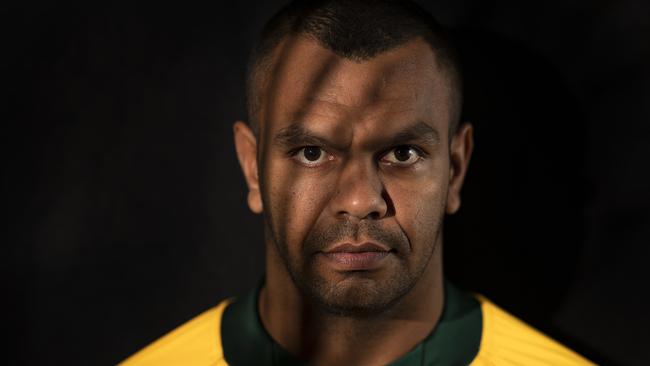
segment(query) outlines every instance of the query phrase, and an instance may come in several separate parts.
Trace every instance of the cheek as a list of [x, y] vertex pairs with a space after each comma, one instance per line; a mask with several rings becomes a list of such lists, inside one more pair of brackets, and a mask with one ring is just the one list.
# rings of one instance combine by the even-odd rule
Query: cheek
[[447, 182], [445, 173], [435, 176], [429, 175], [410, 182], [400, 182], [387, 186], [387, 191], [393, 202], [396, 220], [409, 239], [413, 251], [417, 252], [434, 245], [437, 233], [441, 224], [446, 200]]
[[280, 240], [286, 243], [290, 252], [299, 250], [300, 245], [321, 215], [330, 195], [329, 189], [334, 185], [310, 171], [304, 171], [304, 169], [298, 169], [290, 162], [285, 162], [271, 168], [274, 173], [269, 182], [269, 202], [271, 207], [274, 229]]

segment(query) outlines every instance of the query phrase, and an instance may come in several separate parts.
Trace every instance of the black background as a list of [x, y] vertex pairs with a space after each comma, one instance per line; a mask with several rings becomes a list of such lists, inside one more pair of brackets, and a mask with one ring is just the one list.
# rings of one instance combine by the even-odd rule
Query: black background
[[[243, 79], [248, 51], [263, 22], [282, 4], [278, 1], [253, 2], [157, 5], [2, 5], [3, 133], [5, 207], [8, 215], [1, 260], [5, 335], [12, 339], [5, 364], [113, 364], [225, 297], [240, 294], [255, 284], [264, 270], [261, 220], [246, 209], [244, 183], [236, 161], [231, 136], [232, 121], [245, 118]], [[476, 148], [464, 194], [463, 210], [446, 222], [446, 274], [461, 286], [480, 293], [601, 364], [650, 365], [649, 277], [650, 239], [650, 71], [650, 3], [639, 1], [462, 1], [421, 2], [445, 25], [453, 29], [467, 74], [466, 117], [476, 124]]]

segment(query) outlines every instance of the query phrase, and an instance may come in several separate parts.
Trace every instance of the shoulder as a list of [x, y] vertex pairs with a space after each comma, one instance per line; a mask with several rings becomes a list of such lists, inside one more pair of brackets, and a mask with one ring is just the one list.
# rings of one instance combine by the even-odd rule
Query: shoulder
[[221, 345], [221, 318], [224, 310], [230, 301], [226, 300], [215, 307], [206, 311], [172, 331], [119, 364], [125, 366], [170, 365], [202, 365], [211, 366], [226, 365]]
[[483, 327], [479, 352], [471, 364], [473, 366], [502, 365], [567, 365], [594, 365], [591, 362], [511, 315], [483, 297], [479, 296], [483, 317]]

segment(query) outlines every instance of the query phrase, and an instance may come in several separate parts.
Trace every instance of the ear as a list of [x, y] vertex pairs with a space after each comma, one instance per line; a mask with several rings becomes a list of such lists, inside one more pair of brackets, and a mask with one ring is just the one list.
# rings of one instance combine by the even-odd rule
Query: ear
[[257, 159], [257, 143], [255, 135], [249, 126], [244, 121], [237, 121], [233, 126], [234, 140], [238, 159], [249, 190], [247, 199], [249, 208], [253, 212], [258, 214], [262, 212], [263, 207], [260, 190], [259, 181]]
[[459, 126], [457, 131], [452, 138], [450, 149], [450, 178], [447, 199], [446, 214], [453, 214], [457, 212], [461, 205], [460, 193], [468, 167], [474, 146], [473, 135], [473, 126], [469, 123], [464, 123]]

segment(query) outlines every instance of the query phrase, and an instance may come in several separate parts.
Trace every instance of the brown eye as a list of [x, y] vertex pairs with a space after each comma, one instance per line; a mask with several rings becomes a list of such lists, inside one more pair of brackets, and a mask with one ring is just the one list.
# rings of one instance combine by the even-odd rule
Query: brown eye
[[409, 166], [418, 162], [422, 157], [418, 150], [411, 146], [403, 145], [404, 146], [399, 146], [392, 149], [381, 158], [381, 161], [390, 165], [401, 166]]
[[322, 154], [322, 150], [319, 148], [314, 146], [304, 147], [302, 154], [304, 155], [305, 159], [312, 162], [316, 161], [320, 158]]
[[293, 159], [297, 161], [303, 165], [309, 167], [315, 167], [320, 165], [326, 162], [335, 159], [333, 155], [329, 154], [324, 150], [317, 146], [308, 146], [302, 148], [297, 151], [293, 157]]
[[394, 149], [394, 155], [397, 160], [401, 162], [403, 162], [408, 161], [408, 160], [412, 155], [414, 153], [412, 148], [411, 148], [407, 146], [401, 146]]

